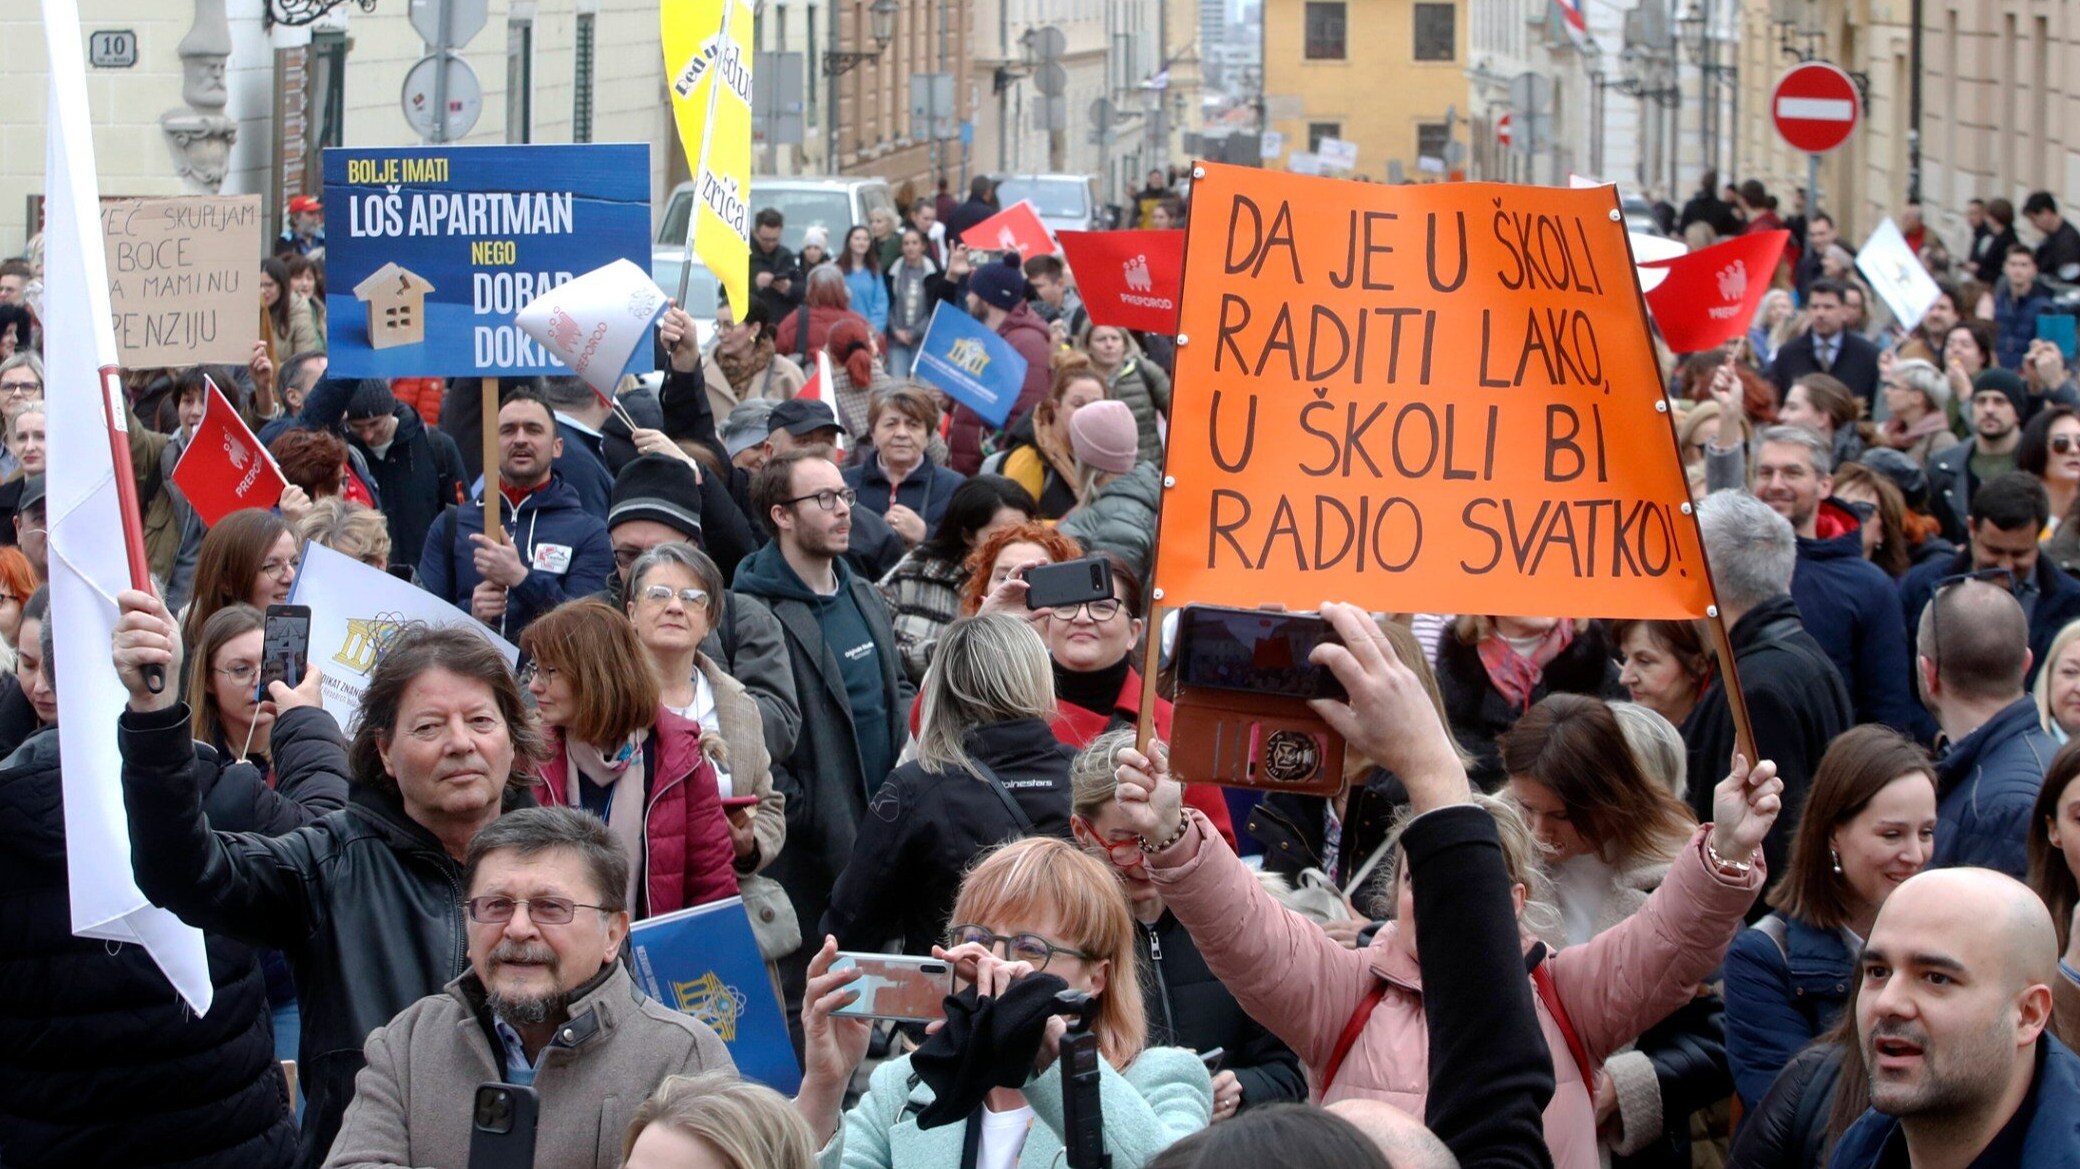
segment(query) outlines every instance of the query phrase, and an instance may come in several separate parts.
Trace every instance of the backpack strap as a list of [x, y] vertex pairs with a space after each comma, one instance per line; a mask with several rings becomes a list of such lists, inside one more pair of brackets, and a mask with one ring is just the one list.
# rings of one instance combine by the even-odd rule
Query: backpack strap
[[1595, 1089], [1594, 1068], [1585, 1048], [1558, 994], [1547, 963], [1542, 960], [1531, 969], [1531, 977], [1536, 994], [1553, 1018], [1580, 1073], [1585, 1087], [1593, 1094]]
[[1387, 987], [1386, 981], [1375, 977], [1373, 984], [1360, 1001], [1340, 1034], [1327, 1062], [1324, 1066], [1321, 1083], [1321, 1099], [1326, 1097], [1343, 1063], [1374, 1012], [1383, 1000]]
[[1788, 961], [1788, 922], [1782, 915], [1772, 912], [1751, 927], [1771, 940], [1775, 945], [1781, 957]]
[[1031, 819], [990, 767], [971, 755], [969, 762], [971, 771], [986, 782], [1003, 804], [1023, 834], [1033, 834], [1034, 826]]
[[811, 311], [805, 300], [796, 311], [797, 335], [796, 358], [806, 360], [811, 350], [808, 337], [811, 321]]

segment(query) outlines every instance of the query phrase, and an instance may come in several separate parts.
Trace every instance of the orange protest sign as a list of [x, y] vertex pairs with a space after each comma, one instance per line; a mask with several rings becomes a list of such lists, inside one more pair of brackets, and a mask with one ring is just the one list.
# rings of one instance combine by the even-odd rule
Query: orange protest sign
[[1704, 617], [1712, 593], [1614, 190], [1567, 190], [1484, 184], [1384, 186], [1209, 164], [1194, 183], [1154, 584], [1160, 603], [1312, 606], [1331, 598], [1379, 610], [1529, 616]]

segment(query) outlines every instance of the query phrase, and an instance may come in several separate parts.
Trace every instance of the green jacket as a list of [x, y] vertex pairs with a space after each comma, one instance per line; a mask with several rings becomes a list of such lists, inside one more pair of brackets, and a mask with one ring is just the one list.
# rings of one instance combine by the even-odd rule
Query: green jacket
[[1162, 457], [1162, 439], [1158, 427], [1158, 418], [1168, 416], [1171, 394], [1171, 381], [1163, 370], [1145, 357], [1129, 356], [1112, 378], [1109, 387], [1109, 396], [1127, 404], [1136, 418], [1139, 444], [1138, 455], [1140, 462], [1160, 464]]
[[1061, 521], [1058, 531], [1077, 540], [1089, 552], [1113, 551], [1126, 560], [1142, 578], [1146, 579], [1151, 562], [1160, 496], [1161, 462], [1144, 459], [1137, 462], [1133, 470], [1102, 487], [1088, 501]]
[[[1100, 1060], [1104, 1142], [1115, 1169], [1139, 1169], [1163, 1148], [1209, 1125], [1212, 1105], [1211, 1079], [1197, 1055], [1183, 1048], [1149, 1048], [1122, 1074]], [[967, 1123], [922, 1130], [915, 1114], [936, 1097], [922, 1081], [912, 1084], [909, 1055], [883, 1064], [873, 1073], [867, 1094], [846, 1114], [840, 1129], [820, 1154], [820, 1169], [955, 1169], [961, 1164]], [[1047, 1169], [1058, 1164], [1064, 1152], [1061, 1071], [1058, 1063], [1030, 1080], [1021, 1091], [1036, 1115], [1017, 1162], [1020, 1169]]]

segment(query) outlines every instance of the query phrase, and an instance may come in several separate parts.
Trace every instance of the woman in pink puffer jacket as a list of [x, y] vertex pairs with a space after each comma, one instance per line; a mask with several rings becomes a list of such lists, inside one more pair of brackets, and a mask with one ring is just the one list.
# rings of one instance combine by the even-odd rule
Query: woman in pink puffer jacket
[[[1397, 914], [1364, 950], [1347, 950], [1311, 922], [1284, 908], [1195, 813], [1178, 825], [1174, 782], [1160, 765], [1153, 778], [1135, 768], [1141, 756], [1122, 752], [1121, 784], [1151, 788], [1145, 807], [1166, 827], [1152, 834], [1148, 868], [1170, 908], [1189, 930], [1213, 971], [1247, 1012], [1301, 1055], [1316, 1103], [1352, 1098], [1379, 1099], [1422, 1118], [1429, 1086], [1428, 1049], [1412, 904], [1404, 879], [1398, 884]], [[1586, 944], [1551, 953], [1525, 933], [1527, 971], [1542, 964], [1551, 991], [1533, 996], [1546, 1042], [1553, 1054], [1557, 1089], [1543, 1115], [1555, 1169], [1597, 1169], [1598, 1155], [1593, 1095], [1574, 1050], [1577, 1046], [1591, 1069], [1691, 998], [1695, 987], [1714, 971], [1765, 880], [1759, 846], [1775, 817], [1776, 797], [1759, 795], [1774, 767], [1764, 762], [1753, 773], [1740, 761], [1715, 792], [1716, 823], [1700, 827], [1673, 861], [1666, 878], [1637, 914]], [[1482, 800], [1509, 839], [1528, 842], [1509, 857], [1521, 891], [1533, 885], [1534, 852], [1518, 814], [1496, 801]], [[1341, 1036], [1373, 988], [1384, 983], [1384, 992], [1325, 1090], [1323, 1078]], [[1578, 1043], [1572, 1043], [1552, 1003], [1557, 1002]]]

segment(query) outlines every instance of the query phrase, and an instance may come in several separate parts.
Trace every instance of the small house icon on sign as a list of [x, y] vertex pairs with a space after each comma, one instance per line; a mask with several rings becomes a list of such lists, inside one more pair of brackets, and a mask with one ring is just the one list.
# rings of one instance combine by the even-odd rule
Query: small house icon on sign
[[435, 287], [420, 276], [392, 262], [385, 264], [355, 286], [353, 294], [367, 305], [370, 346], [375, 349], [421, 344], [425, 338], [424, 298]]

